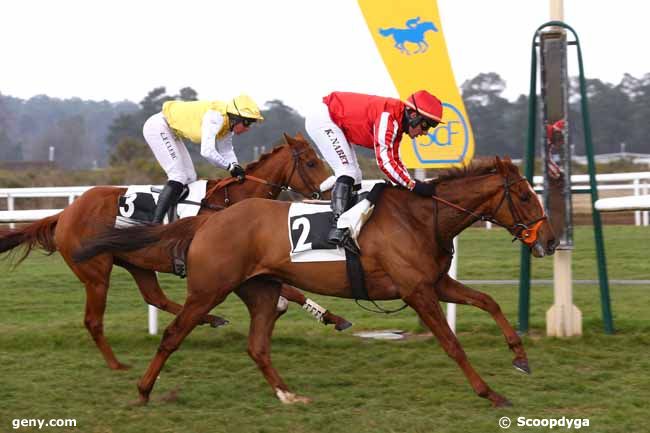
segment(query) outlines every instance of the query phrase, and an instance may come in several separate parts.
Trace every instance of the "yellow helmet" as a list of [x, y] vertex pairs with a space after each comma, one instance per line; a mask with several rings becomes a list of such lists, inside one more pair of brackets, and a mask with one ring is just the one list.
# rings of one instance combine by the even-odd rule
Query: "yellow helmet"
[[262, 115], [258, 106], [252, 98], [247, 95], [243, 94], [236, 97], [227, 104], [226, 111], [231, 114], [245, 118], [258, 120], [259, 121], [263, 121], [264, 119]]

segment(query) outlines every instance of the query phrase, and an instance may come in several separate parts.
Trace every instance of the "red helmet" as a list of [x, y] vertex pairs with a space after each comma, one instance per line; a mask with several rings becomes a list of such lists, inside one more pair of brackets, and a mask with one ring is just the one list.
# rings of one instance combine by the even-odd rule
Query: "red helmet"
[[414, 110], [421, 115], [430, 119], [438, 123], [446, 123], [442, 121], [442, 116], [443, 110], [441, 101], [435, 96], [425, 90], [421, 90], [414, 93], [410, 96], [407, 99], [404, 104]]

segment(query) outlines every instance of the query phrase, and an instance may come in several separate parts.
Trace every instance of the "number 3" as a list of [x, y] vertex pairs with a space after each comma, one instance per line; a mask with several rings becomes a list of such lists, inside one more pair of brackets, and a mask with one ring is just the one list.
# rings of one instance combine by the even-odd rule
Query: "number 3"
[[120, 207], [120, 213], [123, 217], [130, 218], [133, 214], [135, 210], [135, 207], [134, 202], [137, 198], [137, 194], [131, 194], [129, 195], [124, 197], [125, 199], [125, 203], [126, 207]]

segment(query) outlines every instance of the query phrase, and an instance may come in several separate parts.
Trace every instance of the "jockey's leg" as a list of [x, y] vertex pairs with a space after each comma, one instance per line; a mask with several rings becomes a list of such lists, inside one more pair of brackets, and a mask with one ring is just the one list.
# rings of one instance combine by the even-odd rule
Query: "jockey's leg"
[[329, 114], [329, 110], [326, 104], [320, 103], [306, 116], [305, 127], [310, 137], [316, 145], [325, 159], [333, 170], [337, 179], [332, 192], [332, 206], [333, 214], [332, 229], [328, 237], [329, 241], [339, 245], [346, 235], [345, 230], [336, 229], [336, 222], [338, 218], [347, 208], [349, 204], [354, 184], [360, 181], [360, 172], [358, 163], [349, 143], [343, 132], [332, 120]]
[[153, 223], [161, 223], [170, 207], [180, 198], [185, 185], [196, 179], [196, 173], [188, 152], [182, 141], [169, 127], [162, 113], [158, 113], [150, 117], [143, 126], [143, 135], [146, 141], [160, 165], [167, 174], [168, 180], [163, 190], [160, 194], [153, 219]]

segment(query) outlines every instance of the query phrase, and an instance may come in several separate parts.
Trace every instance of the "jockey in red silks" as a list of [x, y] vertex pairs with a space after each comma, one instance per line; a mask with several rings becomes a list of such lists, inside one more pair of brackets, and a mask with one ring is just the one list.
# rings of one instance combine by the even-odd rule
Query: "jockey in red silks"
[[344, 92], [334, 92], [323, 98], [323, 102], [316, 107], [314, 111], [306, 116], [306, 130], [335, 173], [336, 182], [332, 190], [332, 198], [333, 222], [328, 237], [328, 242], [339, 245], [345, 240], [346, 230], [337, 228], [336, 224], [341, 214], [345, 212], [350, 204], [354, 191], [360, 188], [362, 176], [356, 156], [351, 147], [352, 144], [374, 149], [377, 164], [391, 181], [423, 196], [433, 196], [433, 185], [413, 180], [400, 158], [399, 148], [403, 133], [413, 138], [427, 134], [430, 129], [442, 122], [442, 105], [439, 99], [425, 90], [420, 90], [408, 97], [406, 101], [386, 97]]

